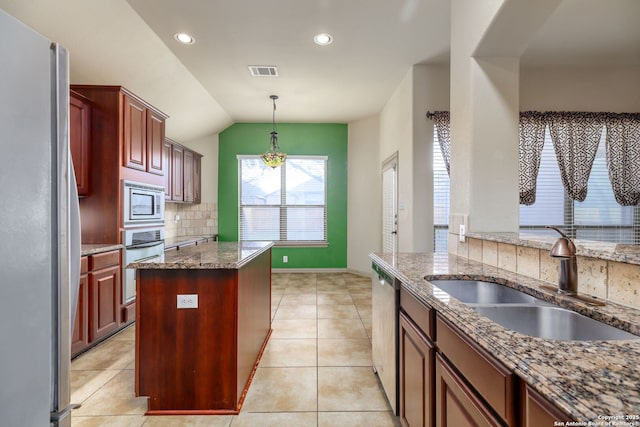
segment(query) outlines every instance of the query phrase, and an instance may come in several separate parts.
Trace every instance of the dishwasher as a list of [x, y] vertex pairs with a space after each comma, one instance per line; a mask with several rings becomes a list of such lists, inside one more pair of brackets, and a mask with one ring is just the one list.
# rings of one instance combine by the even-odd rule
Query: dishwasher
[[372, 270], [372, 366], [374, 371], [378, 376], [394, 414], [398, 415], [399, 386], [398, 381], [399, 364], [398, 359], [398, 337], [399, 281], [379, 266], [373, 263]]

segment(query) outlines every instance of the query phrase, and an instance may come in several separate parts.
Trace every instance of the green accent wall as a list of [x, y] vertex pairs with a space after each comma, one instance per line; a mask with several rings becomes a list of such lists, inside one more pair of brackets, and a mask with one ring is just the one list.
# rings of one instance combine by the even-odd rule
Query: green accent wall
[[[272, 254], [272, 268], [346, 268], [347, 264], [347, 152], [348, 130], [346, 124], [296, 124], [278, 123], [277, 127], [278, 133], [278, 143], [282, 151], [291, 155], [321, 155], [328, 156], [327, 173], [327, 233], [329, 246], [325, 247], [274, 247]], [[257, 155], [267, 150], [269, 146], [269, 135], [272, 129], [272, 123], [236, 123], [219, 134], [218, 185], [218, 237], [220, 241], [238, 241], [238, 166], [237, 155]], [[283, 255], [288, 255], [288, 263], [282, 263]]]

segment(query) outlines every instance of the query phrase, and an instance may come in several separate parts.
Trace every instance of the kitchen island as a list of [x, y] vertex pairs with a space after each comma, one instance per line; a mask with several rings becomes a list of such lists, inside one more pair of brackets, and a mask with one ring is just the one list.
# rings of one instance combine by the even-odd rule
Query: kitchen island
[[257, 365], [271, 332], [271, 242], [210, 242], [166, 253], [160, 257], [130, 264], [126, 268], [136, 268], [137, 309], [136, 316], [136, 353], [135, 364], [137, 396], [149, 396], [147, 415], [190, 414], [235, 414], [239, 412]]

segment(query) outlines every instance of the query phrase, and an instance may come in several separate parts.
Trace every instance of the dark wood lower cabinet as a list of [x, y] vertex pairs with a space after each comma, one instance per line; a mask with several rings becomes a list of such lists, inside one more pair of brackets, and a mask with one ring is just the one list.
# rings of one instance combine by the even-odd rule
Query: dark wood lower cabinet
[[121, 319], [121, 269], [120, 250], [81, 257], [81, 272], [78, 298], [71, 342], [71, 356], [74, 357], [119, 330], [122, 325]]
[[88, 279], [88, 257], [82, 257], [81, 264], [81, 274], [79, 282], [78, 297], [72, 337], [71, 342], [71, 355], [73, 356], [79, 353], [89, 345], [89, 305], [88, 290], [89, 286]]
[[553, 427], [559, 421], [565, 423], [571, 419], [528, 385], [524, 384], [521, 388], [523, 398], [522, 405], [522, 413], [523, 427]]
[[399, 324], [400, 331], [399, 340], [400, 374], [400, 416], [401, 424], [406, 427], [433, 427], [435, 419], [434, 370], [435, 355], [436, 351], [432, 342], [424, 336], [408, 317], [400, 311]]
[[89, 273], [90, 289], [90, 303], [92, 309], [90, 337], [91, 341], [95, 341], [105, 337], [111, 334], [117, 330], [119, 326], [120, 302], [120, 289], [121, 285], [120, 276], [120, 266], [117, 265]]
[[436, 381], [436, 426], [441, 427], [460, 427], [464, 426], [491, 427], [499, 427], [503, 425], [500, 420], [491, 413], [473, 390], [439, 353], [436, 357], [435, 377]]

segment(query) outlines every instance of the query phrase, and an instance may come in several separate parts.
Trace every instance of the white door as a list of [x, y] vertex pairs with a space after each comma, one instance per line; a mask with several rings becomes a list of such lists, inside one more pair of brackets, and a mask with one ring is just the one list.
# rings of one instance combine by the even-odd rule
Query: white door
[[398, 182], [397, 178], [398, 174], [398, 157], [396, 153], [382, 164], [382, 248], [383, 252], [387, 252], [396, 253], [398, 247], [397, 243], [398, 231], [398, 204], [397, 199], [398, 189], [397, 191]]

